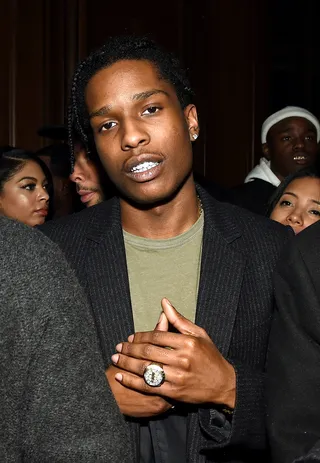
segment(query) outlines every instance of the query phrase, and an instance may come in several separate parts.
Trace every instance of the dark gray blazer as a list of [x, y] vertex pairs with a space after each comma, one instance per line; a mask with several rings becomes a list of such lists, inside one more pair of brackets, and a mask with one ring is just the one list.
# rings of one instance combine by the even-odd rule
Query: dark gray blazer
[[77, 280], [58, 247], [38, 231], [0, 216], [0, 434], [0, 463], [28, 462], [49, 463], [89, 462], [130, 463], [132, 459], [129, 448], [123, 445], [127, 435], [126, 424], [107, 385], [102, 358], [98, 345], [96, 331], [87, 301]]
[[[283, 226], [231, 205], [219, 203], [199, 187], [199, 192], [205, 213], [202, 262], [196, 316], [196, 323], [204, 328], [222, 353], [235, 367], [237, 375], [237, 402], [232, 427], [216, 409], [190, 409], [188, 420], [188, 462], [216, 461], [235, 462], [263, 461], [265, 450], [264, 400], [263, 395], [265, 356], [270, 324], [273, 308], [272, 273], [281, 247], [290, 235]], [[49, 222], [41, 228], [52, 239], [60, 245], [79, 278], [89, 297], [96, 322], [106, 366], [110, 364], [110, 357], [115, 351], [116, 344], [126, 339], [134, 331], [125, 254], [118, 198], [114, 199], [55, 222]], [[132, 424], [126, 444], [132, 447], [133, 462], [138, 462], [138, 425]]]
[[275, 290], [277, 305], [277, 310], [271, 333], [268, 366], [267, 396], [268, 400], [268, 428], [273, 459], [277, 463], [291, 463], [296, 458], [301, 462], [320, 462], [320, 223], [318, 222], [305, 230], [297, 236], [292, 244], [288, 247], [279, 264], [275, 276]]

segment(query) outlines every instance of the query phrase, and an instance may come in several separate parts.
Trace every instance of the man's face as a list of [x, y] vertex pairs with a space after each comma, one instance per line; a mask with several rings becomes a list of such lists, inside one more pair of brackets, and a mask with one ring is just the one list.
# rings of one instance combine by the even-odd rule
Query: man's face
[[76, 182], [76, 189], [82, 202], [87, 208], [103, 201], [103, 195], [98, 167], [96, 165], [92, 160], [88, 158], [85, 148], [76, 145], [74, 154], [75, 158], [73, 173], [70, 176], [71, 181]]
[[263, 145], [263, 151], [266, 158], [270, 160], [272, 170], [275, 174], [281, 180], [288, 175], [313, 164], [316, 160], [318, 149], [316, 129], [312, 123], [305, 119], [300, 117], [291, 117], [283, 120], [273, 126], [269, 131], [267, 137], [267, 143]]
[[86, 89], [86, 104], [89, 113], [97, 151], [107, 174], [125, 198], [138, 203], [151, 204], [165, 200], [175, 193], [185, 180], [192, 179], [192, 158], [191, 135], [194, 128], [198, 129], [196, 108], [191, 104], [182, 110], [173, 86], [159, 77], [156, 68], [149, 61], [135, 60], [122, 60], [105, 69], [99, 71], [89, 82]]

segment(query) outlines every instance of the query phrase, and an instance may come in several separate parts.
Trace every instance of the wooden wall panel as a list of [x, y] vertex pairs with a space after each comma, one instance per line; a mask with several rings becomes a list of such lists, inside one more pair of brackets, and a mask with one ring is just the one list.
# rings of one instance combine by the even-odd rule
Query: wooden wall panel
[[31, 9], [28, 2], [21, 0], [17, 0], [17, 7], [15, 11], [15, 45], [13, 65], [13, 93], [11, 102], [15, 115], [15, 120], [12, 126], [13, 140], [15, 145], [30, 149], [37, 145], [37, 139], [36, 128], [41, 124], [44, 104], [44, 87], [45, 79], [43, 62], [44, 64], [44, 30], [43, 26], [44, 6], [42, 0], [33, 0]]
[[[44, 68], [44, 102], [41, 125], [48, 124], [63, 124], [65, 113], [65, 6], [62, 0], [55, 1], [46, 1], [43, 20], [44, 42], [44, 60], [43, 64]], [[42, 140], [42, 143], [46, 143], [46, 140]]]
[[85, 38], [85, 30], [83, 23], [86, 16], [83, 9], [85, 4], [84, 0], [33, 0], [29, 3], [22, 0], [0, 0], [0, 36], [4, 45], [1, 49], [0, 53], [1, 60], [4, 65], [1, 71], [1, 78], [0, 101], [1, 105], [0, 118], [0, 144], [10, 143], [23, 148], [34, 150], [43, 146], [49, 141], [37, 136], [37, 129], [44, 124], [60, 124], [64, 123], [69, 93], [69, 87], [72, 74], [81, 52]]
[[0, 145], [5, 145], [12, 141], [10, 129], [12, 115], [10, 109], [10, 98], [11, 90], [10, 86], [11, 78], [11, 66], [12, 54], [14, 46], [13, 37], [14, 39], [13, 28], [13, 13], [15, 5], [15, 0], [11, 2], [0, 0], [0, 40], [1, 44], [0, 51], [0, 60], [1, 64], [0, 71]]
[[94, 9], [88, 1], [87, 25], [88, 31], [88, 51], [100, 45], [109, 35], [130, 33], [149, 34], [167, 48], [176, 52], [180, 58], [188, 67], [191, 81], [196, 93], [196, 102], [200, 117], [201, 129], [200, 137], [194, 145], [195, 161], [195, 170], [210, 179], [227, 186], [239, 184], [254, 164], [256, 149], [260, 150], [258, 133], [264, 113], [263, 108], [267, 95], [264, 69], [262, 63], [265, 56], [265, 41], [262, 26], [265, 2], [250, 0], [239, 2], [232, 0], [198, 0], [197, 4], [186, 1], [175, 2], [164, 0], [156, 16], [151, 14], [148, 1], [142, 1], [137, 4], [127, 3], [125, 9], [122, 2], [109, 4], [96, 0]]
[[239, 183], [254, 163], [257, 150], [259, 127], [262, 121], [264, 102], [268, 96], [266, 91], [268, 84], [263, 76], [264, 50], [263, 18], [262, 10], [267, 0], [257, 2], [253, 0], [198, 0], [196, 4], [185, 0], [163, 0], [156, 14], [151, 12], [149, 0], [112, 2], [101, 0], [33, 0], [29, 2], [22, 0], [0, 0], [0, 35], [3, 45], [0, 56], [5, 68], [1, 72], [0, 105], [0, 144], [11, 142], [28, 149], [37, 149], [49, 141], [37, 137], [36, 130], [43, 124], [63, 124], [68, 102], [70, 82], [76, 63], [90, 51], [103, 43], [109, 35], [134, 33], [150, 35], [167, 48], [175, 52], [188, 68], [192, 84], [196, 91], [196, 103], [200, 114], [201, 134], [195, 145], [195, 169], [210, 179], [227, 186]]
[[132, 34], [143, 35], [147, 34], [159, 42], [164, 46], [178, 53], [182, 52], [183, 48], [183, 18], [184, 0], [162, 0], [159, 7], [153, 6], [151, 8], [149, 0], [141, 0], [138, 2], [127, 1], [123, 2], [107, 2], [104, 0], [95, 0], [94, 2], [87, 0], [87, 23], [88, 51], [98, 47], [111, 35], [119, 35]]
[[204, 46], [205, 59], [202, 64], [202, 73], [205, 84], [206, 94], [206, 107], [204, 116], [206, 129], [204, 174], [209, 178], [227, 186], [232, 186], [241, 182], [254, 162], [256, 122], [256, 107], [261, 105], [256, 99], [264, 100], [267, 93], [258, 87], [258, 79], [257, 54], [263, 53], [264, 44], [258, 41], [256, 30], [257, 24], [261, 27], [258, 15], [257, 2], [253, 0], [245, 0], [241, 2], [235, 2], [231, 0], [207, 2], [205, 19], [206, 42]]

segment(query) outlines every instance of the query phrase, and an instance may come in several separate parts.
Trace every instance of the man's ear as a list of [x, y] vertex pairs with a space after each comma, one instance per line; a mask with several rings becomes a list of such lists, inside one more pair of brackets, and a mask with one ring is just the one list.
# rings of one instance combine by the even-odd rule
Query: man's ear
[[270, 160], [270, 156], [268, 144], [266, 143], [265, 142], [262, 146], [262, 150], [263, 154], [266, 159]]
[[191, 104], [184, 109], [184, 113], [189, 131], [190, 140], [193, 141], [197, 139], [198, 138], [200, 129], [199, 128], [199, 124], [197, 112], [195, 105]]

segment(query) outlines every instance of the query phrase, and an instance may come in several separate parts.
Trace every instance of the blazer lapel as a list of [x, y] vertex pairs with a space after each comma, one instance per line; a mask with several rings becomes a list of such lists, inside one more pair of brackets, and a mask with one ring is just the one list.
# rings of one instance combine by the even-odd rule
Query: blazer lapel
[[126, 341], [128, 336], [134, 332], [134, 328], [131, 305], [129, 284], [120, 215], [119, 201], [114, 200], [108, 213], [104, 213], [102, 217], [96, 216], [93, 224], [91, 224], [90, 231], [86, 238], [87, 239], [85, 269], [87, 291], [93, 308], [95, 319], [99, 321], [100, 337], [106, 364], [110, 364], [110, 357], [115, 351], [115, 346], [122, 341]]
[[[127, 340], [128, 336], [134, 332], [134, 326], [133, 321], [124, 245], [120, 216], [119, 202], [115, 199], [110, 202], [110, 209], [100, 209], [101, 213], [96, 215], [91, 224], [89, 233], [86, 238], [87, 242], [86, 250], [84, 274], [84, 281], [97, 325], [101, 347], [106, 367], [111, 364], [111, 355], [115, 353], [115, 347], [119, 342]], [[128, 440], [126, 444], [132, 447], [132, 463], [139, 462], [139, 425], [133, 420], [128, 419], [125, 424], [128, 428]]]
[[245, 264], [245, 258], [238, 252], [233, 250], [231, 246], [209, 225], [205, 225], [203, 243], [203, 249], [199, 288], [196, 317], [196, 324], [205, 328], [208, 334], [215, 344], [223, 356], [227, 356], [231, 340], [233, 327], [235, 320]]
[[[241, 236], [236, 223], [220, 203], [214, 200], [201, 188], [196, 186], [204, 208], [205, 216], [202, 257], [196, 316], [196, 324], [204, 328], [223, 356], [227, 358], [237, 311], [246, 261], [243, 255], [234, 244]], [[206, 444], [198, 429], [198, 416], [196, 410], [188, 415], [188, 462], [205, 461], [198, 454], [198, 449]]]
[[219, 202], [214, 201], [200, 189], [200, 193], [205, 213], [202, 259], [196, 317], [196, 324], [205, 328], [207, 332], [223, 356], [227, 357], [232, 335], [240, 293], [246, 260], [244, 256], [233, 244], [241, 236], [236, 224]]

